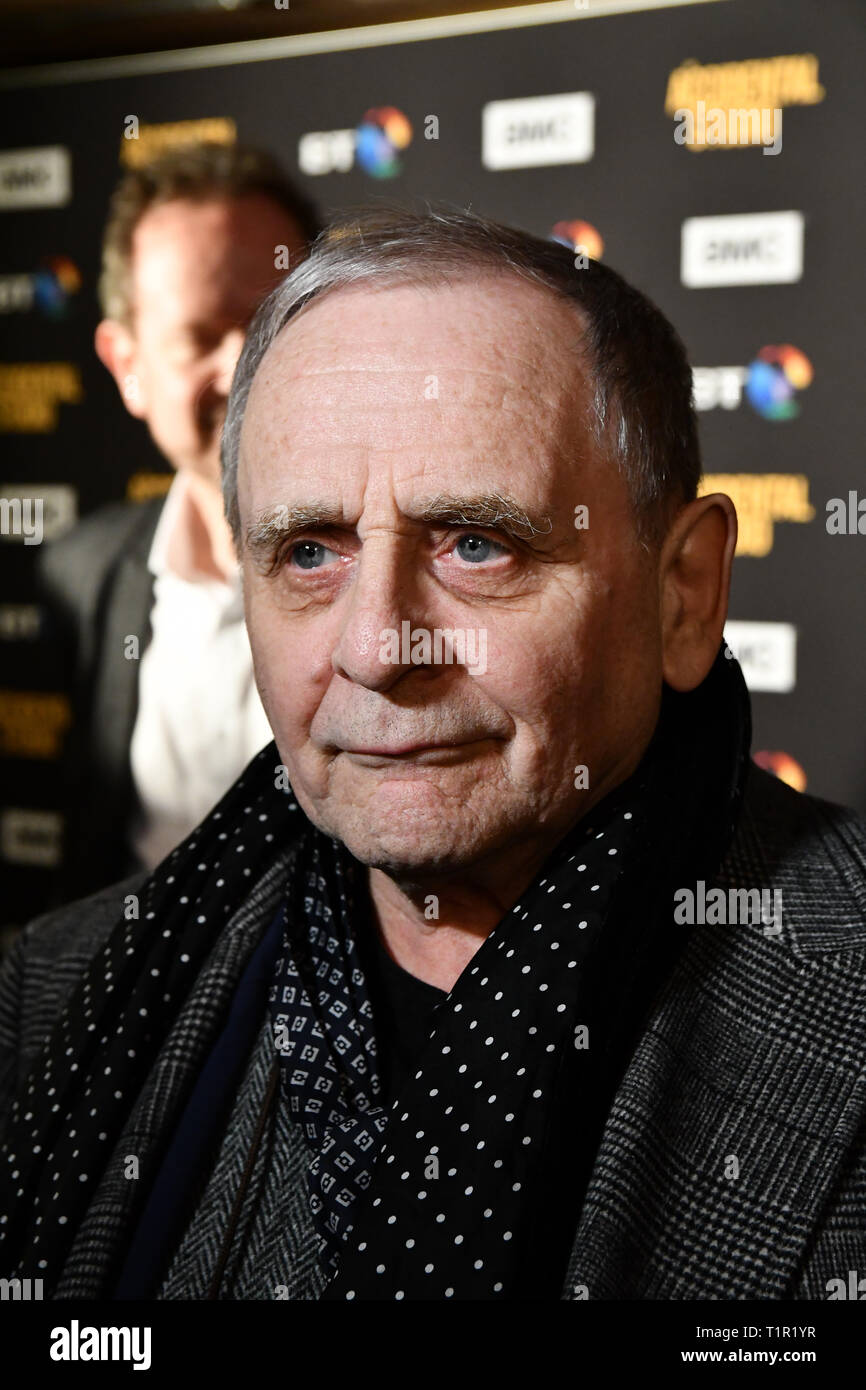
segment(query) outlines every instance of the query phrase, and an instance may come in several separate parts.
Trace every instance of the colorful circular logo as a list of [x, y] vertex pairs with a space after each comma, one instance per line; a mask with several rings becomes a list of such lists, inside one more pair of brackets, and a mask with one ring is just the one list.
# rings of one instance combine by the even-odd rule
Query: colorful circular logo
[[364, 171], [376, 178], [392, 178], [402, 171], [399, 153], [407, 148], [412, 138], [412, 127], [407, 117], [394, 106], [368, 109], [357, 129], [356, 136], [356, 158]]
[[744, 392], [751, 405], [764, 419], [781, 420], [793, 418], [799, 414], [800, 406], [795, 397], [812, 383], [814, 372], [808, 357], [790, 343], [778, 346], [765, 346], [749, 366]]
[[591, 224], [582, 220], [565, 220], [555, 223], [551, 234], [553, 239], [573, 250], [583, 249], [591, 260], [600, 260], [603, 254], [604, 246], [603, 240], [596, 228]]
[[774, 775], [798, 792], [804, 792], [807, 785], [807, 778], [805, 770], [796, 760], [784, 751], [769, 751], [764, 750], [754, 753], [753, 759], [758, 766]]
[[67, 313], [69, 297], [81, 289], [82, 278], [75, 264], [66, 256], [54, 256], [45, 259], [40, 269], [33, 273], [32, 279], [34, 302], [37, 308], [48, 317], [57, 319], [62, 317]]

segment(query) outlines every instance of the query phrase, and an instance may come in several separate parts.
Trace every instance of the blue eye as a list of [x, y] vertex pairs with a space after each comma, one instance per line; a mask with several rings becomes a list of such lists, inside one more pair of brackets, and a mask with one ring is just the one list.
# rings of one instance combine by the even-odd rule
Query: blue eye
[[468, 534], [460, 538], [455, 548], [463, 560], [472, 563], [481, 563], [493, 557], [494, 553], [501, 551], [504, 548], [484, 536]]
[[299, 569], [312, 570], [320, 567], [324, 564], [326, 556], [334, 553], [320, 543], [307, 541], [300, 543], [292, 548], [290, 559]]

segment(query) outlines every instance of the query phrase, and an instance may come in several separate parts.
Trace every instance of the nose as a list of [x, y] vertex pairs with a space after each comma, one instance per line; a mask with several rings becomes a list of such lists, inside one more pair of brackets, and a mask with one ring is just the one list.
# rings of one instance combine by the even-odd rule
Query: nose
[[382, 534], [365, 538], [356, 567], [356, 572], [348, 593], [339, 637], [331, 656], [333, 669], [347, 679], [368, 689], [383, 693], [395, 686], [413, 663], [408, 658], [408, 641], [403, 640], [403, 625], [408, 622], [411, 631], [413, 616], [418, 617], [419, 603], [413, 574], [412, 549], [393, 534]]
[[228, 397], [232, 380], [245, 340], [245, 333], [242, 327], [231, 328], [224, 336], [216, 353], [213, 387], [221, 396]]

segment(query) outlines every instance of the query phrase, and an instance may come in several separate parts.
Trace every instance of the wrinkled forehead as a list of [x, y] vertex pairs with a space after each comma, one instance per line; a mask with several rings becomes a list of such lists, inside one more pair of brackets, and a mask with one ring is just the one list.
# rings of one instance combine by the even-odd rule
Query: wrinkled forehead
[[358, 285], [327, 293], [304, 308], [279, 334], [262, 359], [250, 389], [240, 441], [241, 465], [258, 468], [278, 459], [283, 469], [314, 455], [348, 451], [374, 456], [418, 450], [418, 463], [454, 448], [477, 459], [556, 454], [591, 429], [592, 376], [583, 344], [582, 322], [575, 309], [550, 291], [510, 274], [491, 274], [441, 285]]

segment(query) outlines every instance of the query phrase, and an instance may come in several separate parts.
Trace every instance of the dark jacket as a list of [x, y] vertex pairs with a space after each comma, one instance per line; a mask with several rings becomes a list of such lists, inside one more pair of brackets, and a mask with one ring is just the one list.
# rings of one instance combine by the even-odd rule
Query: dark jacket
[[[866, 828], [852, 812], [795, 792], [752, 765], [738, 829], [716, 881], [721, 888], [781, 890], [784, 928], [774, 937], [751, 925], [684, 926], [685, 946], [649, 1011], [609, 1112], [576, 1229], [562, 1299], [827, 1300], [829, 1281], [866, 1276]], [[270, 1113], [261, 1149], [271, 1157], [256, 1163], [231, 1242], [219, 1297], [316, 1299], [323, 1291], [304, 1177], [309, 1157], [301, 1129], [281, 1101]], [[9, 1095], [21, 1085], [87, 963], [117, 923], [125, 894], [141, 887], [137, 879], [37, 920], [21, 934], [0, 977], [0, 1118]], [[160, 1150], [177, 1090], [201, 1068], [246, 962], [267, 927], [292, 868], [289, 849], [251, 889], [246, 901], [223, 928], [133, 1108], [115, 1153], [147, 1156]], [[160, 1298], [204, 1298], [210, 1285], [264, 1094], [274, 1044], [264, 1015], [209, 1177], [164, 1277]], [[65, 1266], [56, 1297], [96, 1297], [115, 1257], [128, 1244], [131, 1188], [118, 1161], [107, 1167]]]
[[[60, 677], [72, 703], [73, 719], [61, 763], [62, 797], [66, 828], [62, 868], [58, 878], [58, 901], [80, 897], [141, 867], [127, 848], [126, 835], [136, 803], [130, 761], [130, 746], [137, 713], [140, 660], [151, 638], [150, 615], [153, 602], [153, 578], [147, 567], [147, 559], [165, 497], [142, 503], [115, 503], [101, 508], [52, 545], [44, 547], [38, 561], [38, 585], [47, 616], [46, 635], [60, 667]], [[125, 657], [125, 638], [138, 636], [139, 660]]]

